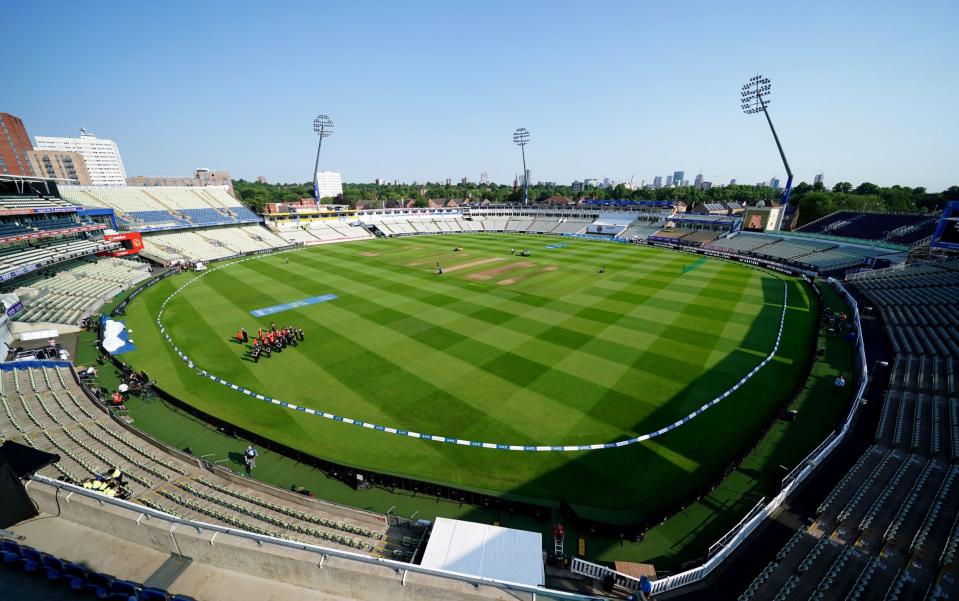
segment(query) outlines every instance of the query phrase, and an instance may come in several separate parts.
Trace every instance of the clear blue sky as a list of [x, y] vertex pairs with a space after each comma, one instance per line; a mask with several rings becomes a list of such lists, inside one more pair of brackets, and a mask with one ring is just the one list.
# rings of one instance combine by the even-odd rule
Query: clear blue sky
[[785, 174], [762, 116], [741, 114], [738, 95], [741, 84], [757, 71], [774, 79], [771, 111], [797, 179], [809, 181], [822, 169], [829, 185], [841, 180], [924, 186], [934, 191], [959, 183], [955, 144], [959, 136], [959, 2], [615, 2], [198, 2], [8, 2], [3, 10], [7, 73], [0, 95], [0, 110], [23, 117], [30, 135], [75, 135], [78, 125], [118, 142], [129, 175], [187, 175], [197, 166], [231, 170], [235, 177], [266, 176], [271, 181], [310, 181], [316, 141], [310, 125], [315, 113], [328, 113], [336, 122], [335, 134], [324, 143], [323, 167], [343, 172], [344, 181], [476, 179], [482, 171], [504, 184], [521, 170], [519, 150], [511, 144], [511, 132], [521, 125], [533, 132], [527, 155], [533, 180], [570, 181], [587, 177], [646, 180], [683, 168], [690, 179], [702, 168], [707, 181], [752, 183]]

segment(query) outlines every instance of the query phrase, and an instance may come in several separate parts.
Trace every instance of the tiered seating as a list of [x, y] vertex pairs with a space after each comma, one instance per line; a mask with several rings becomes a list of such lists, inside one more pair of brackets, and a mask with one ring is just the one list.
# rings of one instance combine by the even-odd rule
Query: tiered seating
[[824, 271], [862, 264], [864, 259], [877, 256], [884, 253], [875, 249], [851, 246], [837, 246], [817, 253], [808, 255], [802, 258], [802, 262]]
[[540, 233], [542, 234], [551, 233], [558, 224], [558, 220], [538, 219], [533, 221], [527, 231], [531, 233]]
[[119, 221], [131, 229], [172, 228], [182, 228], [257, 222], [261, 221], [255, 214], [230, 195], [224, 188], [215, 186], [203, 187], [109, 187], [87, 186], [62, 186], [60, 190], [62, 197], [78, 204], [114, 209]]
[[128, 288], [151, 275], [147, 264], [115, 258], [107, 258], [92, 262], [82, 261], [59, 271], [54, 277], [45, 278], [38, 276], [19, 283], [16, 292], [28, 309], [15, 317], [17, 321], [34, 322], [75, 323], [89, 315], [107, 300], [121, 290]]
[[863, 213], [847, 211], [839, 211], [799, 228], [800, 231], [867, 240], [880, 241], [908, 245], [922, 240], [932, 235], [937, 221], [937, 217], [924, 214]]
[[695, 230], [682, 239], [686, 242], [702, 244], [707, 244], [719, 238], [720, 232], [705, 230]]
[[195, 261], [207, 261], [219, 259], [242, 253], [286, 246], [288, 242], [282, 237], [260, 226], [244, 226], [201, 230], [179, 231], [144, 236], [144, 254], [162, 262], [171, 262], [180, 260]]
[[656, 232], [652, 237], [670, 240], [681, 240], [692, 232], [689, 230], [678, 228], [669, 228], [667, 229], [662, 229]]
[[765, 247], [761, 250], [762, 254], [773, 258], [784, 259], [794, 259], [808, 255], [814, 252], [828, 250], [834, 248], [835, 244], [827, 243], [813, 240], [797, 239], [783, 239], [782, 242]]
[[709, 245], [721, 251], [740, 252], [751, 252], [771, 243], [778, 242], [781, 238], [769, 237], [759, 234], [739, 234], [730, 238], [719, 238]]
[[[874, 443], [818, 506], [815, 522], [792, 539], [743, 593], [742, 599], [785, 597], [823, 599], [926, 598], [944, 582], [950, 582], [957, 549], [957, 527], [959, 471], [959, 406], [954, 379], [956, 354], [951, 347], [959, 279], [959, 262], [953, 261], [882, 270], [849, 278], [876, 306], [883, 317], [897, 351]], [[804, 541], [814, 538], [820, 542], [814, 545]]]
[[87, 398], [67, 368], [50, 366], [7, 369], [0, 373], [0, 430], [5, 438], [59, 454], [62, 460], [40, 472], [45, 475], [79, 481], [119, 468], [123, 473], [125, 484], [122, 492], [137, 502], [184, 517], [190, 517], [291, 540], [407, 559], [401, 542], [388, 538], [385, 518], [376, 514], [309, 501], [298, 496], [270, 493], [264, 487], [257, 491], [200, 468], [199, 464], [184, 460], [127, 432]]
[[636, 223], [617, 236], [619, 238], [626, 240], [644, 240], [655, 234], [657, 232], [662, 228], [662, 224], [658, 223], [654, 224], [648, 223]]
[[116, 243], [101, 241], [77, 239], [73, 239], [37, 242], [27, 245], [16, 245], [0, 250], [0, 278], [23, 268], [48, 265], [92, 254], [117, 247]]
[[60, 208], [76, 206], [76, 204], [63, 199], [54, 197], [28, 196], [0, 196], [0, 210], [9, 211], [33, 209], [43, 209]]
[[89, 224], [82, 224], [73, 217], [59, 217], [40, 219], [22, 215], [14, 217], [19, 221], [14, 222], [0, 223], [0, 238], [4, 238], [32, 234], [53, 232], [61, 230]]

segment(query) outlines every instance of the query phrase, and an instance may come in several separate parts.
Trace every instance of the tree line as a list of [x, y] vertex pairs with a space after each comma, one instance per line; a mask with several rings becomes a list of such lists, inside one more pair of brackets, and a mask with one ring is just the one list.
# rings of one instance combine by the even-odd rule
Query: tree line
[[[802, 225], [839, 210], [878, 212], [918, 212], [941, 211], [947, 200], [959, 200], [959, 186], [953, 186], [940, 193], [930, 193], [921, 187], [898, 186], [883, 187], [865, 181], [854, 188], [850, 182], [839, 182], [830, 189], [821, 183], [811, 184], [803, 182], [794, 187], [790, 202], [798, 207], [798, 225]], [[326, 203], [347, 204], [354, 208], [358, 202], [368, 201], [374, 206], [395, 206], [413, 201], [414, 206], [425, 207], [430, 199], [481, 202], [485, 200], [495, 204], [523, 202], [523, 189], [512, 185], [465, 183], [451, 184], [427, 182], [423, 184], [402, 184], [344, 183], [341, 197], [324, 199]], [[541, 204], [556, 196], [576, 201], [583, 198], [599, 200], [650, 200], [684, 202], [689, 206], [706, 202], [732, 202], [754, 204], [759, 201], [781, 200], [782, 191], [763, 186], [735, 185], [698, 189], [692, 186], [628, 190], [624, 184], [608, 188], [589, 188], [583, 193], [574, 194], [571, 186], [532, 185], [529, 189], [530, 202]], [[290, 184], [270, 184], [241, 180], [233, 181], [235, 192], [240, 200], [255, 211], [262, 211], [267, 203], [292, 201], [312, 197], [312, 183]]]

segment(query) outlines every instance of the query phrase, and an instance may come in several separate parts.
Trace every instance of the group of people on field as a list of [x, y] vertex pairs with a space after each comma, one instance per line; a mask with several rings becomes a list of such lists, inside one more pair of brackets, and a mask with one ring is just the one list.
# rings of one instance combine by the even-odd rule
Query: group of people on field
[[[274, 321], [267, 330], [259, 328], [256, 336], [252, 338], [252, 345], [250, 349], [250, 357], [257, 363], [261, 355], [271, 357], [273, 352], [280, 352], [288, 346], [296, 346], [306, 338], [302, 329], [291, 326], [279, 327]], [[242, 328], [235, 333], [235, 339], [242, 344], [249, 342], [251, 338], [246, 329]]]

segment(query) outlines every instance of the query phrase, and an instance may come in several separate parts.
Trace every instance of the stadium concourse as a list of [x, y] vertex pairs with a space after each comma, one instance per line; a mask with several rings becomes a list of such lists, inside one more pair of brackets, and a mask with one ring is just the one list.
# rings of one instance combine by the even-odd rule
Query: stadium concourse
[[[747, 232], [739, 216], [682, 214], [667, 206], [479, 207], [354, 211], [256, 216], [221, 189], [57, 187], [34, 181], [29, 190], [3, 181], [0, 224], [0, 278], [21, 324], [76, 324], [116, 295], [179, 263], [197, 263], [311, 245], [403, 236], [503, 232], [586, 238], [645, 244], [840, 279], [882, 323], [894, 355], [890, 364], [886, 389], [872, 443], [846, 473], [819, 475], [834, 484], [745, 590], [709, 591], [709, 598], [775, 599], [955, 598], [958, 594], [956, 554], [959, 543], [959, 326], [959, 263], [954, 259], [907, 263], [907, 256], [927, 242], [928, 217], [882, 218], [864, 214], [830, 216], [804, 232]], [[90, 390], [68, 362], [35, 360], [4, 363], [0, 375], [0, 440], [59, 456], [30, 478], [25, 491], [45, 519], [23, 521], [1, 535], [5, 569], [43, 572], [64, 586], [150, 598], [142, 587], [153, 587], [159, 599], [171, 592], [212, 599], [241, 598], [252, 590], [287, 598], [372, 599], [392, 598], [579, 599], [637, 594], [639, 579], [609, 566], [574, 561], [564, 592], [417, 566], [418, 551], [427, 541], [427, 525], [333, 504], [258, 482], [166, 446], [132, 427]], [[778, 504], [766, 513], [746, 517], [700, 568], [653, 577], [656, 597], [704, 595], [691, 589], [724, 572], [723, 562], [738, 545], [764, 535], [750, 524], [777, 519]], [[122, 243], [104, 238], [104, 230], [142, 235], [142, 254], [126, 260]], [[790, 473], [798, 479], [824, 465], [817, 456]], [[874, 358], [867, 348], [858, 363], [861, 374]]]

